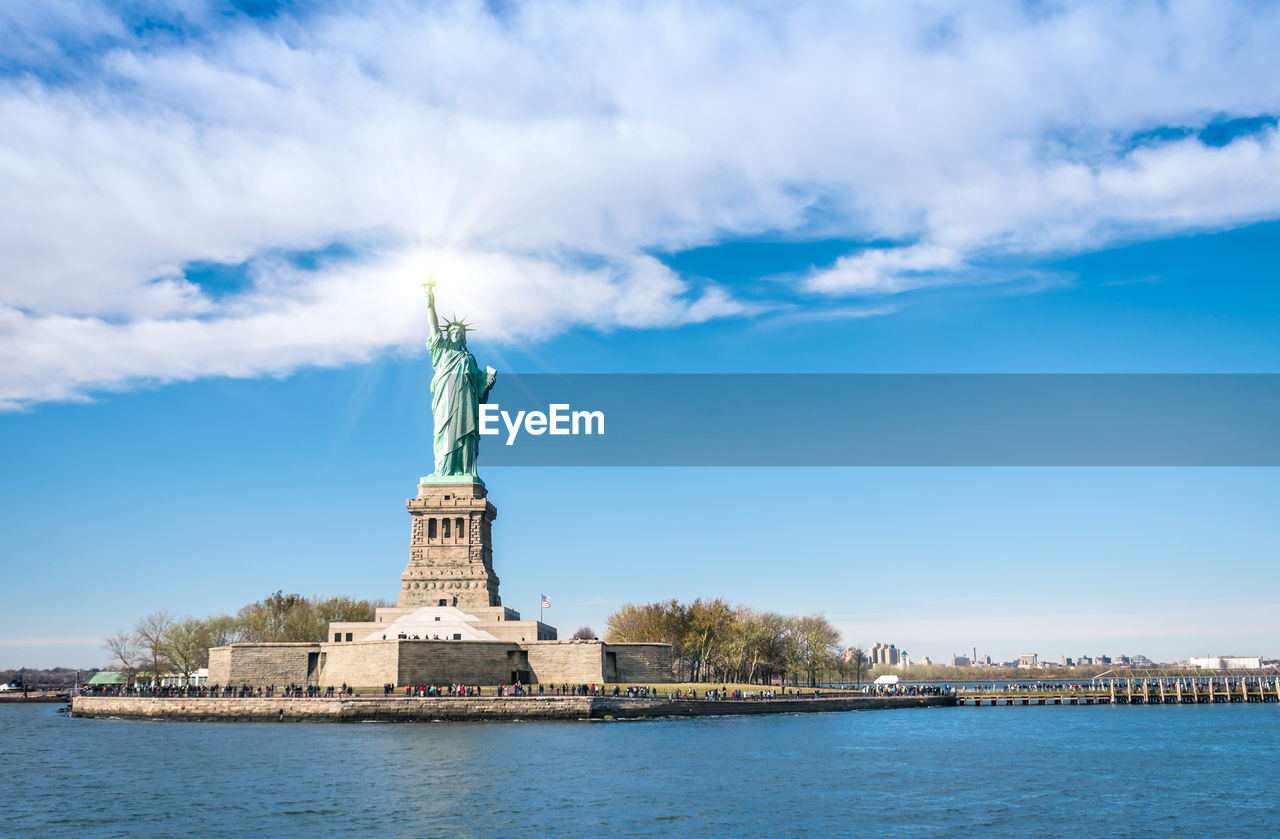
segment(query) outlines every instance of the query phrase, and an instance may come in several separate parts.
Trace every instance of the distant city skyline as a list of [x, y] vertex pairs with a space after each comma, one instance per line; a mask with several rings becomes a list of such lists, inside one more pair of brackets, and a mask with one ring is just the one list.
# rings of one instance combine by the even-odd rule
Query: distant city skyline
[[[913, 4], [845, 7], [800, 3], [776, 11], [659, 4], [583, 11], [556, 4], [360, 8], [265, 3], [224, 8], [88, 2], [1, 12], [0, 19], [0, 398], [0, 668], [106, 665], [101, 639], [157, 609], [199, 617], [233, 610], [278, 591], [391, 599], [409, 547], [405, 501], [432, 467], [423, 277], [434, 268], [441, 311], [470, 317], [475, 356], [498, 369], [497, 394], [531, 373], [1280, 373], [1280, 94], [1273, 82], [1280, 9], [1249, 4], [999, 4], [949, 11]], [[486, 466], [484, 441], [478, 467], [496, 505], [495, 562], [505, 604], [571, 634], [629, 602], [710, 597], [791, 614], [826, 613], [850, 647], [884, 641], [937, 662], [976, 647], [994, 658], [1142, 654], [1159, 661], [1218, 655], [1280, 657], [1280, 471], [1272, 468], [527, 468]]]

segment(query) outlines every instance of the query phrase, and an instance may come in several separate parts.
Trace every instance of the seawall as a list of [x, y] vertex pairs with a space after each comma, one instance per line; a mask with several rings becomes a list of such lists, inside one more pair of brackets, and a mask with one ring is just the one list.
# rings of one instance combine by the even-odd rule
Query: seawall
[[603, 697], [594, 698], [592, 713], [594, 719], [611, 717], [621, 719], [652, 717], [780, 714], [955, 706], [955, 696], [852, 696], [846, 695], [817, 698], [781, 698], [758, 700], [690, 700], [638, 699]]
[[233, 722], [337, 722], [398, 721], [639, 719], [653, 717], [782, 714], [950, 706], [957, 704], [954, 696], [875, 697], [877, 696], [829, 696], [815, 699], [721, 700], [636, 699], [621, 697], [559, 696], [525, 697], [380, 697], [304, 698], [142, 697], [78, 696], [72, 699], [71, 714], [78, 717]]

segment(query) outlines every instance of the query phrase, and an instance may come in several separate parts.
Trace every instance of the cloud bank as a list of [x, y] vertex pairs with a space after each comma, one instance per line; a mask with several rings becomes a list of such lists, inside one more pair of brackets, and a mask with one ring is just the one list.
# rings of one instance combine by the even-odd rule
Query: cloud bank
[[[1122, 239], [1222, 228], [1280, 216], [1280, 86], [1273, 52], [1280, 39], [1280, 8], [1251, 3], [984, 3], [958, 10], [938, 4], [588, 4], [549, 1], [491, 8], [477, 3], [349, 3], [254, 18], [199, 4], [41, 4], [0, 14], [0, 407], [10, 409], [148, 382], [285, 373], [302, 365], [350, 363], [421, 345], [426, 327], [415, 279], [430, 266], [449, 283], [441, 302], [482, 322], [488, 336], [511, 341], [543, 338], [563, 330], [668, 327], [754, 311], [759, 305], [750, 288], [693, 281], [675, 274], [653, 255], [751, 236], [838, 237], [871, 243], [791, 281], [792, 297], [847, 306], [940, 284], [991, 280], [987, 262], [1089, 250]], [[234, 288], [208, 283], [197, 265], [237, 265]], [[336, 246], [341, 257], [294, 259]]]

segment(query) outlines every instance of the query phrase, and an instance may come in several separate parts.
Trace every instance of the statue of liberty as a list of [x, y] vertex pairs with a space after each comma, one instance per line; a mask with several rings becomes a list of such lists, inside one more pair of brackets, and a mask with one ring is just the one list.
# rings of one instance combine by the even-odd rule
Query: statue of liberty
[[481, 372], [474, 357], [466, 347], [466, 333], [471, 326], [455, 317], [441, 326], [436, 312], [434, 294], [435, 281], [430, 276], [424, 284], [429, 310], [431, 336], [427, 344], [434, 372], [431, 386], [434, 423], [434, 450], [435, 472], [422, 481], [440, 480], [450, 482], [479, 481], [476, 470], [479, 439], [479, 405], [486, 401], [498, 375], [491, 366]]

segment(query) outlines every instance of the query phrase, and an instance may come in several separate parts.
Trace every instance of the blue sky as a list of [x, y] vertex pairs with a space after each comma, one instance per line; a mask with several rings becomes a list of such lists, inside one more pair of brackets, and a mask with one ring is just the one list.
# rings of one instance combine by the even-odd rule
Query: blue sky
[[[589, 4], [253, 6], [54, 3], [0, 14], [0, 437], [4, 612], [0, 622], [0, 666], [105, 663], [99, 639], [157, 607], [197, 615], [233, 609], [277, 589], [392, 597], [407, 556], [405, 500], [430, 465], [425, 314], [416, 281], [435, 267], [442, 309], [471, 316], [476, 358], [505, 372], [1280, 372], [1280, 158], [1275, 9], [1254, 4], [988, 4], [950, 13], [927, 4], [769, 9], [654, 4], [624, 9]], [[1280, 655], [1274, 516], [1280, 481], [1273, 469], [482, 469], [500, 512], [495, 535], [504, 602], [526, 612], [547, 592], [560, 630], [597, 626], [622, 602], [717, 595], [761, 608], [826, 612], [854, 643], [890, 642], [935, 659], [975, 647], [994, 656], [1143, 653], [1163, 660], [1210, 653]], [[804, 530], [770, 526], [778, 510]]]

